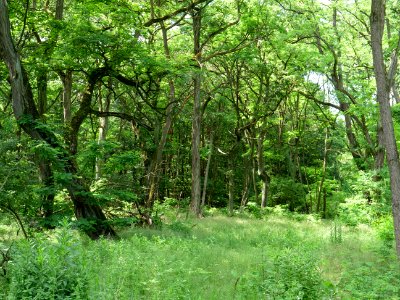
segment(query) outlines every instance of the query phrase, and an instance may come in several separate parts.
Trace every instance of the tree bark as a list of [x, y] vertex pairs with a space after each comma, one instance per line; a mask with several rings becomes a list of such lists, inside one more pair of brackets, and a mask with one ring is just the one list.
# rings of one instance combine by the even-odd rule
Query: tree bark
[[47, 107], [47, 70], [39, 70], [39, 73], [37, 77], [37, 82], [38, 98], [39, 114], [42, 118], [45, 116], [42, 116], [46, 113]]
[[[51, 168], [51, 162], [49, 158], [42, 157], [38, 153], [36, 156], [36, 160], [39, 167], [39, 177], [42, 184], [45, 188], [45, 192], [42, 196], [42, 207], [43, 215], [47, 222], [43, 225], [50, 228], [52, 227], [50, 218], [52, 217], [54, 209], [55, 190], [53, 172]], [[47, 109], [47, 78], [48, 74], [47, 70], [39, 70], [37, 77], [37, 88], [38, 110], [40, 118], [44, 121], [45, 119], [44, 115]]]
[[323, 159], [322, 172], [321, 179], [318, 188], [316, 197], [317, 199], [316, 212], [319, 213], [320, 209], [321, 200], [324, 188], [324, 185], [326, 174], [327, 165], [328, 153], [330, 145], [329, 138], [329, 128], [326, 128], [325, 138], [324, 143], [324, 150]]
[[396, 104], [399, 104], [400, 102], [400, 95], [395, 84], [394, 79], [393, 81], [392, 90], [394, 99], [395, 99]]
[[201, 72], [201, 49], [200, 44], [201, 22], [202, 17], [200, 9], [194, 9], [192, 17], [193, 21], [194, 47], [194, 55], [199, 66], [194, 71], [193, 79], [194, 91], [194, 97], [192, 121], [192, 174], [191, 197], [191, 210], [194, 215], [199, 216], [201, 215], [200, 199], [201, 195], [201, 181], [200, 148], [201, 126], [201, 83], [202, 79]]
[[[101, 148], [103, 144], [106, 140], [108, 129], [109, 117], [107, 116], [103, 116], [105, 117], [99, 117], [99, 129], [98, 144]], [[105, 103], [103, 103], [102, 95], [103, 94], [99, 93], [99, 99], [98, 97], [99, 105], [99, 111], [102, 112], [106, 111], [107, 112], [109, 111], [111, 102], [112, 90], [111, 92], [112, 86], [112, 82], [111, 77], [109, 78], [108, 87], [109, 88], [105, 101]], [[96, 156], [95, 171], [95, 179], [98, 180], [102, 177], [102, 167], [104, 163], [104, 159], [98, 156]], [[98, 88], [101, 89], [101, 86]]]
[[72, 84], [73, 80], [72, 76], [72, 72], [71, 70], [67, 70], [64, 74], [64, 72], [59, 72], [59, 75], [61, 79], [63, 86], [63, 92], [62, 96], [63, 102], [63, 108], [64, 124], [67, 128], [70, 124], [72, 119], [71, 107], [72, 103]]
[[[175, 101], [176, 101], [175, 94], [175, 85], [172, 79], [169, 79], [168, 83], [169, 85], [169, 102], [166, 111], [166, 118], [165, 123], [162, 129], [161, 137], [158, 143], [156, 151], [155, 156], [151, 162], [148, 169], [148, 194], [146, 204], [147, 209], [152, 210], [154, 202], [159, 179], [159, 168], [163, 158], [163, 153], [172, 124], [174, 115], [174, 110], [176, 106]], [[161, 29], [163, 38], [164, 53], [167, 59], [171, 59], [170, 52], [168, 42], [167, 30], [164, 24], [164, 22], [160, 22]]]
[[57, 0], [56, 5], [56, 11], [55, 16], [56, 20], [61, 20], [63, 19], [64, 5], [64, 0]]
[[375, 170], [379, 170], [383, 168], [384, 164], [385, 156], [384, 139], [384, 135], [382, 126], [380, 122], [378, 122], [377, 137], [377, 148], [375, 151], [374, 164], [374, 168]]
[[[37, 162], [39, 166], [39, 176], [41, 181], [45, 188], [45, 191], [42, 197], [42, 203], [43, 217], [51, 222], [50, 218], [53, 216], [54, 210], [54, 206], [55, 192], [56, 194], [54, 183], [54, 176], [53, 171], [50, 164], [50, 160], [46, 159], [38, 158]], [[44, 225], [47, 227], [53, 227], [50, 223]]]
[[383, 132], [386, 151], [387, 162], [389, 167], [393, 217], [394, 221], [394, 229], [395, 233], [396, 247], [398, 258], [400, 258], [400, 166], [396, 141], [390, 105], [390, 94], [391, 82], [393, 79], [397, 64], [397, 53], [392, 54], [392, 60], [389, 71], [387, 72], [384, 61], [382, 42], [385, 22], [385, 0], [372, 0], [371, 5], [371, 42], [373, 57], [373, 61], [376, 84], [377, 92], [377, 100], [379, 104], [380, 116]]
[[229, 171], [227, 172], [228, 188], [228, 214], [229, 216], [233, 216], [234, 201], [235, 193], [234, 175], [235, 175], [233, 163], [233, 161], [234, 160], [230, 159], [229, 166]]
[[261, 208], [263, 208], [267, 207], [268, 203], [269, 186], [270, 182], [270, 177], [267, 173], [265, 169], [264, 150], [264, 145], [263, 145], [265, 137], [265, 132], [261, 132], [258, 138], [257, 143], [258, 141], [257, 148], [257, 154], [258, 170], [258, 174], [262, 181], [261, 200]]
[[201, 208], [203, 208], [205, 205], [206, 193], [207, 189], [209, 172], [211, 161], [213, 150], [213, 142], [214, 134], [212, 131], [210, 135], [209, 148], [209, 152], [207, 160], [206, 168], [204, 174], [204, 180], [202, 194], [201, 204]]

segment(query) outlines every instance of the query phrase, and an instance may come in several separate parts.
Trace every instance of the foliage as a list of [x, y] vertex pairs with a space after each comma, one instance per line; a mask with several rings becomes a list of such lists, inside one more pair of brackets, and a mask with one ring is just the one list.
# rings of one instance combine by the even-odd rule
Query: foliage
[[300, 211], [304, 213], [306, 205], [306, 195], [304, 186], [300, 183], [296, 182], [291, 178], [283, 177], [274, 177], [271, 183], [271, 197], [274, 205], [288, 205], [289, 211]]
[[[353, 178], [347, 178], [346, 183], [349, 187], [349, 191], [348, 196], [344, 198], [343, 202], [338, 205], [337, 212], [343, 222], [349, 225], [355, 226], [361, 223], [366, 224], [372, 224], [374, 221], [387, 214], [391, 211], [389, 185], [386, 179], [378, 180], [375, 178], [380, 178], [382, 175], [375, 172], [369, 172], [359, 171], [357, 172], [353, 172]], [[383, 169], [381, 173], [385, 172]]]
[[378, 263], [374, 264], [369, 262], [366, 262], [357, 267], [354, 266], [349, 268], [344, 274], [338, 287], [341, 291], [341, 294], [346, 298], [350, 298], [355, 299], [360, 298], [377, 299], [381, 298], [390, 299], [394, 299], [399, 297], [400, 293], [398, 286], [400, 283], [400, 276], [398, 263], [390, 264], [387, 267], [385, 266], [384, 270], [380, 268]]
[[200, 299], [266, 299], [331, 299], [362, 298], [366, 295], [370, 298], [397, 298], [400, 276], [397, 264], [392, 262], [395, 257], [393, 246], [389, 247], [381, 237], [381, 230], [376, 224], [377, 237], [371, 228], [363, 227], [353, 230], [344, 224], [341, 229], [346, 238], [340, 243], [332, 243], [330, 239], [332, 223], [310, 219], [298, 221], [293, 217], [270, 213], [266, 219], [227, 217], [215, 211], [216, 216], [197, 220], [186, 220], [178, 218], [157, 229], [131, 227], [120, 232], [121, 239], [117, 241], [102, 239], [95, 241], [83, 239], [65, 225], [50, 236], [41, 235], [30, 241], [17, 241], [10, 265], [10, 285], [4, 281], [8, 299], [17, 299], [36, 293], [47, 299], [130, 299], [135, 298], [158, 299], [186, 299], [191, 296]]
[[9, 299], [87, 299], [87, 288], [88, 280], [85, 263], [82, 254], [80, 243], [75, 234], [64, 224], [64, 227], [59, 230], [55, 235], [53, 240], [49, 240], [44, 237], [40, 237], [27, 241], [21, 241], [16, 244], [16, 249], [12, 252], [13, 259], [10, 263], [10, 286]]
[[[315, 299], [323, 297], [323, 288], [321, 276], [314, 258], [305, 254], [303, 249], [283, 249], [283, 251], [274, 258], [271, 265], [267, 264], [259, 271], [255, 278], [245, 278], [245, 282], [240, 285], [241, 292], [245, 295], [248, 293], [254, 293], [254, 290], [258, 290], [257, 296], [263, 298], [270, 299]], [[261, 279], [256, 278], [261, 277]]]
[[[205, 183], [207, 161], [210, 153], [206, 205], [210, 209], [226, 207], [230, 197], [242, 215], [263, 219], [280, 211], [294, 219], [309, 219], [299, 214], [316, 214], [323, 218], [338, 219], [345, 225], [372, 224], [390, 213], [390, 193], [387, 168], [373, 165], [382, 147], [379, 143], [378, 109], [376, 104], [370, 53], [369, 3], [362, 1], [299, 2], [283, 1], [205, 1], [186, 9], [190, 1], [92, 0], [88, 1], [33, 1], [26, 10], [23, 2], [9, 2], [12, 35], [32, 89], [32, 104], [42, 104], [34, 130], [51, 133], [51, 139], [28, 140], [12, 117], [12, 94], [5, 65], [0, 66], [0, 209], [13, 215], [21, 224], [33, 224], [36, 229], [55, 223], [65, 216], [71, 219], [74, 213], [70, 183], [79, 181], [87, 194], [112, 220], [106, 223], [121, 227], [140, 223], [140, 211], [153, 212], [153, 221], [171, 221], [177, 232], [190, 236], [192, 231], [173, 221], [189, 207], [192, 182], [191, 150], [200, 150], [201, 181]], [[387, 57], [395, 46], [395, 37], [390, 35], [399, 25], [396, 15], [396, 1], [388, 1]], [[194, 74], [201, 74], [200, 98], [201, 114], [193, 116]], [[74, 121], [64, 120], [64, 107], [60, 103], [67, 98], [66, 74], [71, 74], [71, 114]], [[190, 144], [193, 131], [192, 121], [198, 119], [201, 125], [199, 149]], [[54, 196], [54, 208], [44, 220], [44, 204], [48, 196]], [[199, 29], [200, 51], [193, 56], [194, 29]], [[81, 228], [90, 228], [96, 223], [83, 219], [75, 223]], [[37, 168], [44, 163], [51, 171], [48, 180]], [[260, 209], [260, 199], [264, 188], [268, 209]], [[399, 123], [399, 104], [392, 107], [394, 121]], [[56, 16], [56, 5], [64, 2], [63, 17]], [[202, 20], [200, 28], [194, 28], [195, 10]], [[26, 115], [19, 122], [26, 125], [32, 123], [33, 116]], [[212, 152], [209, 142], [213, 136]], [[226, 184], [228, 176], [232, 184]]]
[[393, 246], [395, 238], [394, 233], [393, 216], [388, 214], [389, 215], [384, 215], [377, 219], [373, 224], [373, 226], [379, 238], [384, 244], [383, 248], [382, 249], [384, 252], [393, 248]]

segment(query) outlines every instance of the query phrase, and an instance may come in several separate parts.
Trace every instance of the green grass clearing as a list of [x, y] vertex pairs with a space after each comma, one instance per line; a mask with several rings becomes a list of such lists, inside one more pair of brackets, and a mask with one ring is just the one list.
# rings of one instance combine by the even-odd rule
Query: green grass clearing
[[[52, 256], [62, 253], [67, 261], [72, 257], [79, 265], [71, 261], [72, 274], [64, 273], [66, 278], [76, 275], [77, 281], [69, 280], [75, 284], [84, 286], [85, 290], [71, 293], [70, 299], [259, 299], [400, 299], [400, 273], [393, 248], [381, 241], [369, 226], [359, 226], [355, 228], [341, 227], [340, 240], [332, 240], [332, 221], [298, 221], [284, 216], [271, 216], [266, 220], [219, 216], [196, 220], [176, 220], [158, 229], [131, 228], [120, 232], [122, 239], [118, 241], [101, 240], [93, 242], [78, 236], [70, 230], [62, 229], [56, 239], [46, 240], [37, 246], [41, 255], [32, 256], [30, 261], [37, 261], [39, 256], [61, 270], [65, 269], [57, 259], [53, 260]], [[11, 270], [12, 281], [21, 281], [23, 265], [15, 261]], [[26, 246], [17, 258], [21, 259], [31, 255], [30, 248]], [[15, 286], [9, 295], [10, 299], [18, 299], [18, 292], [21, 288]], [[63, 245], [51, 249], [46, 244]], [[46, 259], [45, 250], [51, 253]]]

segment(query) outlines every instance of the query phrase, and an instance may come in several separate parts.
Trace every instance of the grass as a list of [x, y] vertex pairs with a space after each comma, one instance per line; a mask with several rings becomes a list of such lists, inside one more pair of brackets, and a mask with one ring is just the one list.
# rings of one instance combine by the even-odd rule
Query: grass
[[87, 298], [92, 299], [278, 299], [400, 299], [400, 274], [393, 247], [381, 241], [369, 226], [359, 226], [355, 228], [342, 227], [340, 240], [332, 240], [332, 221], [298, 220], [288, 217], [271, 215], [265, 220], [224, 216], [218, 215], [198, 220], [175, 220], [163, 225], [161, 229], [131, 228], [120, 232], [122, 239], [118, 241], [101, 240], [93, 242], [81, 237], [79, 239], [79, 254], [82, 259], [81, 266], [87, 286]]

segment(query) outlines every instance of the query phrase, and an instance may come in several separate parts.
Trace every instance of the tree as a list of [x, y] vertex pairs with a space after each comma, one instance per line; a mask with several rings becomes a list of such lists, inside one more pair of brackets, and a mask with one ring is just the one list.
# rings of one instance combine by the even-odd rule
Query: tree
[[392, 202], [392, 210], [393, 216], [397, 255], [400, 259], [400, 164], [399, 157], [390, 105], [390, 93], [397, 67], [398, 53], [400, 49], [400, 33], [399, 35], [397, 45], [393, 51], [389, 69], [386, 69], [384, 59], [384, 53], [382, 44], [385, 25], [385, 12], [386, 14], [385, 0], [371, 0], [371, 15], [370, 19], [371, 31], [371, 44], [373, 56], [374, 71], [375, 75], [377, 93], [376, 97], [379, 104], [381, 122], [383, 131], [384, 141], [386, 152], [386, 156], [390, 174], [390, 182]]
[[[15, 118], [24, 131], [33, 139], [45, 142], [51, 147], [59, 151], [59, 159], [64, 161], [64, 169], [66, 173], [72, 175], [71, 180], [66, 181], [65, 185], [70, 195], [73, 202], [77, 219], [89, 221], [89, 226], [84, 227], [85, 232], [93, 239], [99, 238], [102, 235], [109, 236], [107, 235], [115, 236], [115, 232], [106, 221], [106, 217], [87, 187], [77, 175], [77, 170], [74, 162], [65, 151], [55, 135], [49, 130], [41, 124], [39, 111], [37, 110], [27, 72], [25, 71], [24, 66], [16, 49], [11, 35], [7, 1], [3, 0], [0, 3], [0, 57], [6, 65], [8, 69], [12, 92], [13, 110]], [[90, 84], [96, 81], [102, 72], [92, 73]], [[72, 148], [76, 144], [72, 137]], [[74, 122], [78, 125], [80, 118]]]

